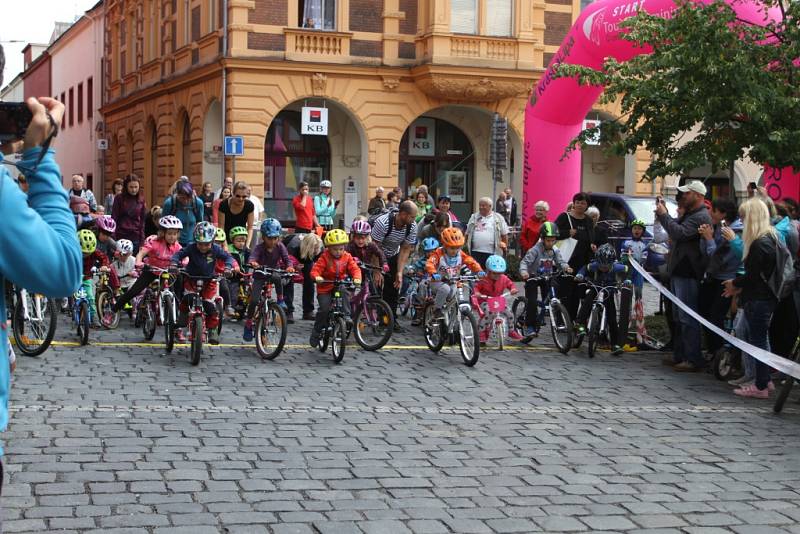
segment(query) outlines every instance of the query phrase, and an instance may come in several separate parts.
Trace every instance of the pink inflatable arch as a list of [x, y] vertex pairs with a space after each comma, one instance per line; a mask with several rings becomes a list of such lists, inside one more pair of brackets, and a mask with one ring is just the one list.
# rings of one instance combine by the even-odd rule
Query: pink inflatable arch
[[[525, 218], [532, 214], [535, 201], [547, 200], [554, 214], [560, 213], [581, 186], [581, 159], [578, 152], [561, 161], [566, 146], [581, 130], [583, 121], [602, 91], [600, 87], [580, 86], [574, 78], [553, 78], [554, 67], [561, 63], [584, 65], [596, 69], [601, 68], [606, 57], [612, 57], [621, 62], [649, 51], [634, 47], [632, 43], [618, 38], [620, 22], [634, 15], [642, 9], [651, 14], [670, 17], [676, 5], [670, 0], [601, 0], [590, 5], [582, 12], [564, 40], [558, 52], [551, 61], [547, 70], [533, 91], [526, 108], [525, 123], [523, 214]], [[756, 3], [727, 0], [740, 17], [755, 24], [762, 24], [765, 16]], [[780, 20], [780, 13], [776, 11], [770, 15]]]

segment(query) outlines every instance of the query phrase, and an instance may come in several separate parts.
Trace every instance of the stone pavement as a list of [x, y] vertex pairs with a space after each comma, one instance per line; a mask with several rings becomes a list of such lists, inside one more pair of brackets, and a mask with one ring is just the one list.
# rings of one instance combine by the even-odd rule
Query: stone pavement
[[[143, 341], [125, 317], [115, 332], [92, 332], [90, 347], [56, 346], [39, 358], [20, 357], [13, 387], [11, 425], [6, 434], [6, 480], [2, 500], [5, 532], [69, 532], [117, 534], [295, 533], [479, 533], [587, 531], [737, 533], [800, 532], [800, 414], [794, 399], [781, 416], [772, 416], [769, 403], [735, 398], [730, 387], [707, 375], [677, 374], [661, 365], [658, 353], [587, 358], [583, 348], [562, 356], [542, 339], [529, 349], [485, 350], [475, 368], [465, 367], [454, 347], [437, 356], [425, 349], [419, 332], [394, 337], [388, 350], [372, 354], [350, 347], [341, 365], [332, 364], [331, 356], [303, 348], [311, 323], [299, 322], [290, 327], [290, 348], [272, 362], [261, 362], [252, 347], [210, 347], [198, 368], [189, 366], [186, 347], [167, 357], [158, 347], [119, 343]], [[223, 343], [239, 344], [240, 326], [225, 327]], [[75, 340], [63, 318], [56, 339]]]

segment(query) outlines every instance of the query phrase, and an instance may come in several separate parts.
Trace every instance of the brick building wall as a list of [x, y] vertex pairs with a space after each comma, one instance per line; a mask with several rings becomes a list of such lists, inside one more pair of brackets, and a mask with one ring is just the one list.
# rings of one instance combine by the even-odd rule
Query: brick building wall
[[349, 26], [351, 31], [357, 31], [383, 33], [383, 29], [382, 10], [383, 12], [382, 0], [350, 0]]
[[[254, 0], [255, 8], [248, 13], [248, 22], [252, 24], [276, 25], [285, 26], [290, 25], [287, 19], [287, 13], [288, 9], [287, 2], [290, 0]], [[291, 26], [295, 25], [297, 21], [292, 21]]]

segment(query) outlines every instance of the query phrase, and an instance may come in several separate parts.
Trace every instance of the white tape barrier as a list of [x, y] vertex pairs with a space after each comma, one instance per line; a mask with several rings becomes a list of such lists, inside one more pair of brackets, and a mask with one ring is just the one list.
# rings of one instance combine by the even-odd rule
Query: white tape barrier
[[[672, 303], [680, 308], [710, 330], [724, 339], [727, 343], [738, 348], [758, 360], [783, 373], [800, 380], [800, 364], [752, 345], [733, 336], [714, 325], [690, 308], [656, 280], [635, 260], [631, 258], [630, 263], [640, 274], [661, 293], [667, 297]], [[722, 291], [722, 285], [719, 290]]]

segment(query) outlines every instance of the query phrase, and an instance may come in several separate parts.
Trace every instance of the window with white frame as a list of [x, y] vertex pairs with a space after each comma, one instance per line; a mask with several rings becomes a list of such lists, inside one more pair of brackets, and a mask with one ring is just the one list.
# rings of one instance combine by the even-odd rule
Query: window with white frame
[[478, 0], [451, 0], [451, 32], [463, 34], [478, 34]]
[[300, 17], [299, 26], [305, 28], [328, 30], [336, 30], [336, 0], [299, 0], [299, 13]]
[[495, 36], [508, 37], [512, 35], [513, 12], [513, 0], [485, 0], [486, 6], [485, 12], [486, 14], [486, 35], [491, 36]]

